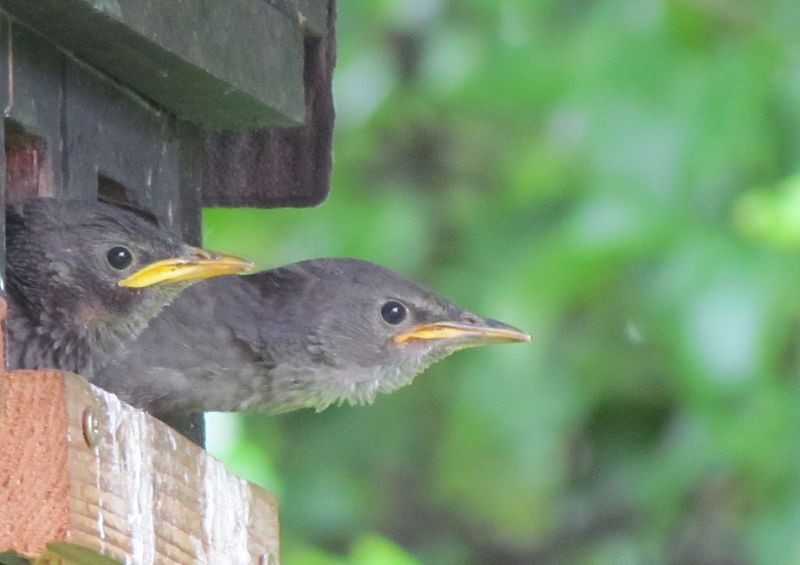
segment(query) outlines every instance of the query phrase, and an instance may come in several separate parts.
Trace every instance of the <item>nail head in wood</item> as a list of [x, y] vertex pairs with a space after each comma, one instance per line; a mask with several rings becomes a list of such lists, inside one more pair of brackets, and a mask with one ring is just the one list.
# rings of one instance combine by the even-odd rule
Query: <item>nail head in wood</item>
[[85, 409], [82, 414], [82, 430], [84, 439], [88, 447], [95, 448], [99, 442], [100, 432], [100, 416], [97, 406], [93, 405]]

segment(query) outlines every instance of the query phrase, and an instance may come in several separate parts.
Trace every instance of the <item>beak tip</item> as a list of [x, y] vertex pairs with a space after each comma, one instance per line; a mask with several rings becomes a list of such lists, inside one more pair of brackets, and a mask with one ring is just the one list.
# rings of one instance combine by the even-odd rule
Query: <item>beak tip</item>
[[491, 329], [495, 329], [498, 333], [498, 337], [505, 336], [508, 342], [525, 343], [530, 342], [532, 338], [530, 334], [516, 327], [500, 322], [491, 319], [487, 325], [491, 334]]

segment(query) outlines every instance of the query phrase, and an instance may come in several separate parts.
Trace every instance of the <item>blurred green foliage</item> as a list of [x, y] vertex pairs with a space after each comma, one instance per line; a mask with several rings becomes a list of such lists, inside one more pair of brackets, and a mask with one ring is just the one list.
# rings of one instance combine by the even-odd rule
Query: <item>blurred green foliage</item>
[[534, 334], [533, 343], [459, 353], [432, 368], [413, 385], [363, 408], [344, 407], [278, 416], [209, 416], [210, 447], [234, 470], [278, 494], [285, 564], [629, 563], [800, 563], [800, 292], [800, 203], [800, 4], [788, 1], [642, 0], [452, 0], [340, 1], [338, 22], [339, 60], [335, 82], [338, 113], [332, 194], [320, 208], [301, 210], [212, 210], [204, 215], [207, 245], [253, 257], [264, 268], [315, 256], [355, 256], [384, 264], [426, 284], [472, 310], [518, 325]]

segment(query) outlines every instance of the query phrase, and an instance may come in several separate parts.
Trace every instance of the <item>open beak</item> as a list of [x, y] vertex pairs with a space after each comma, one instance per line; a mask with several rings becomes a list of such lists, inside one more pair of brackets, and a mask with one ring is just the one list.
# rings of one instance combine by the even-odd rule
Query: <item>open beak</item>
[[184, 281], [192, 281], [224, 275], [245, 272], [252, 270], [254, 266], [252, 262], [238, 257], [213, 253], [194, 247], [186, 246], [186, 252], [184, 256], [157, 261], [146, 266], [118, 282], [118, 286], [129, 288], [142, 288], [165, 283], [174, 283]]
[[415, 340], [436, 340], [447, 341], [462, 347], [480, 346], [495, 343], [528, 342], [531, 338], [528, 334], [507, 324], [487, 319], [481, 319], [476, 323], [470, 323], [445, 321], [429, 323], [418, 325], [407, 331], [393, 337], [394, 342], [400, 344]]

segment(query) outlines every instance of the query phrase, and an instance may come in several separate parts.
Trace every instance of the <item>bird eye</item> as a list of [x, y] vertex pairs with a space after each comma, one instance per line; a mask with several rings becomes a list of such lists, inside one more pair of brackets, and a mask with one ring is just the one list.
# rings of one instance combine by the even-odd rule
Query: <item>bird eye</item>
[[407, 312], [406, 307], [397, 301], [389, 301], [382, 306], [381, 313], [382, 317], [388, 324], [396, 325], [402, 322], [406, 318]]
[[107, 259], [110, 265], [115, 269], [122, 270], [128, 267], [132, 262], [133, 258], [131, 252], [126, 248], [122, 246], [115, 246], [108, 251], [107, 255]]

